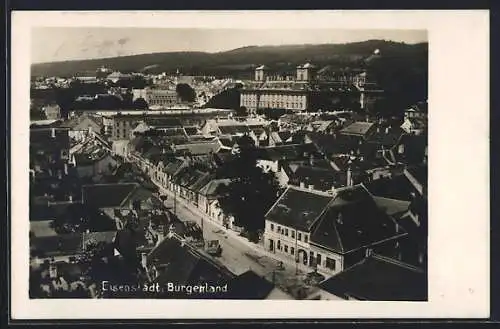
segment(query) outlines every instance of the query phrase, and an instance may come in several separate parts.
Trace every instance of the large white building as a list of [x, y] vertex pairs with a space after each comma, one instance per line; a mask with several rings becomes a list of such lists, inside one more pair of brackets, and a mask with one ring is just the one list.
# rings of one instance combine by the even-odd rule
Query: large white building
[[177, 93], [175, 90], [167, 89], [162, 89], [147, 88], [143, 89], [133, 89], [133, 101], [141, 98], [145, 100], [149, 107], [169, 107], [177, 105], [179, 102]]
[[288, 72], [273, 72], [267, 67], [263, 65], [255, 69], [254, 81], [246, 82], [241, 92], [240, 101], [240, 106], [247, 108], [250, 112], [254, 112], [258, 109], [282, 109], [293, 110], [298, 112], [308, 110], [331, 106], [331, 100], [337, 103], [348, 98], [355, 102], [359, 102], [360, 108], [365, 109], [370, 109], [378, 98], [383, 97], [383, 93], [374, 82], [367, 82], [367, 73], [363, 70], [358, 70], [335, 72], [329, 67], [318, 70], [314, 65], [307, 63], [296, 68], [295, 75]]
[[289, 109], [300, 111], [306, 110], [309, 105], [309, 83], [315, 78], [316, 67], [308, 63], [307, 64], [298, 66], [296, 70], [296, 77], [281, 75], [270, 75], [267, 67], [263, 65], [256, 68], [255, 73], [255, 82], [246, 84], [241, 91], [240, 102], [240, 106], [246, 107], [252, 112], [258, 109], [270, 108]]
[[407, 234], [398, 224], [395, 220], [378, 207], [369, 193], [360, 185], [337, 190], [334, 194], [317, 191], [311, 188], [289, 186], [268, 212], [265, 217], [264, 245], [267, 251], [274, 254], [280, 259], [295, 261], [302, 266], [310, 267], [327, 276], [334, 275], [341, 272], [360, 261], [372, 252], [392, 250], [399, 253], [399, 241], [404, 238]]

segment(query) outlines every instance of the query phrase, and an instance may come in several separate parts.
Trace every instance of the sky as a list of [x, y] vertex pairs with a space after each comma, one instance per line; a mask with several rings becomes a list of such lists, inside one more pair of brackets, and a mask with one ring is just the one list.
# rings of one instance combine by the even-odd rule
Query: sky
[[316, 44], [358, 42], [373, 39], [381, 39], [409, 43], [427, 42], [427, 33], [423, 30], [350, 30], [328, 29], [280, 29], [252, 30], [224, 29], [136, 28], [124, 28], [41, 27], [32, 29], [31, 50], [32, 63], [111, 57], [160, 52], [191, 51], [218, 52], [246, 46], [295, 44]]

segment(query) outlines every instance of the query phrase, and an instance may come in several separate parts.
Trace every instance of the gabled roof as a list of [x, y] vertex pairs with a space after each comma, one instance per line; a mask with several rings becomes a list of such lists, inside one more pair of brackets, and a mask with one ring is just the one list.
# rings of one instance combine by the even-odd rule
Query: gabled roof
[[278, 134], [278, 135], [282, 142], [285, 142], [292, 137], [292, 133], [288, 131], [281, 131], [276, 133]]
[[311, 243], [338, 253], [344, 254], [386, 239], [397, 236], [396, 229], [396, 224], [385, 212], [378, 208], [370, 194], [361, 186], [355, 186], [340, 190], [321, 217], [310, 239]]
[[236, 299], [255, 300], [259, 300], [266, 299], [276, 287], [264, 278], [258, 275], [250, 270], [243, 273], [228, 281], [228, 292], [221, 296], [224, 299]]
[[354, 138], [350, 136], [341, 134], [335, 135], [310, 132], [305, 135], [323, 152], [328, 155], [343, 154], [350, 154], [351, 151], [357, 150], [359, 147], [359, 141]]
[[340, 133], [346, 135], [350, 135], [361, 136], [366, 137], [372, 130], [375, 126], [375, 124], [371, 122], [366, 122], [358, 121], [349, 125], [341, 130]]
[[228, 135], [245, 134], [250, 132], [250, 128], [246, 125], [222, 125], [218, 127], [222, 135]]
[[229, 179], [216, 179], [209, 181], [206, 185], [201, 188], [199, 192], [200, 194], [208, 197], [212, 197], [217, 196], [217, 191], [218, 187], [222, 185], [226, 185], [227, 186], [232, 181]]
[[299, 166], [292, 175], [290, 178], [292, 184], [298, 185], [303, 182], [307, 188], [308, 185], [313, 185], [316, 190], [324, 191], [331, 190], [332, 187], [337, 187], [341, 185], [345, 185], [345, 178], [343, 174], [336, 172], [332, 169], [331, 170], [327, 169], [314, 167], [310, 166]]
[[380, 197], [374, 197], [374, 200], [378, 207], [383, 210], [389, 215], [394, 217], [398, 217], [408, 210], [410, 206], [411, 202], [407, 201], [391, 199]]
[[391, 178], [381, 178], [368, 183], [364, 184], [367, 190], [374, 196], [379, 197], [404, 201], [412, 201], [412, 194], [418, 195], [418, 191], [411, 183], [405, 175], [398, 175]]
[[41, 221], [52, 220], [59, 216], [60, 216], [68, 212], [69, 208], [71, 208], [73, 204], [69, 203], [60, 203], [52, 204], [48, 205], [48, 203], [44, 204], [30, 204], [29, 210], [30, 212], [30, 221]]
[[185, 162], [184, 160], [175, 158], [177, 159], [170, 160], [165, 166], [163, 170], [166, 173], [170, 175], [174, 175], [182, 166]]
[[50, 236], [40, 237], [36, 237], [30, 238], [30, 249], [33, 249], [42, 252], [46, 255], [50, 256], [57, 255], [75, 255], [80, 253], [83, 249], [82, 241], [83, 243], [82, 233], [77, 233], [73, 234], [67, 234]]
[[133, 194], [139, 186], [137, 183], [117, 183], [115, 184], [106, 184], [86, 185], [82, 186], [82, 198], [84, 204], [96, 208], [112, 208], [121, 207]]
[[203, 173], [203, 174], [201, 177], [188, 187], [191, 191], [196, 192], [198, 192], [212, 179], [212, 175], [208, 173]]
[[100, 148], [96, 148], [94, 152], [88, 152], [76, 153], [73, 155], [76, 163], [76, 166], [85, 165], [91, 165], [107, 157], [111, 157], [111, 154], [105, 150]]
[[164, 285], [168, 282], [172, 282], [176, 284], [197, 284], [205, 282], [215, 284], [225, 282], [233, 276], [228, 271], [221, 267], [216, 266], [214, 263], [209, 261], [186, 245], [182, 245], [181, 241], [174, 237], [167, 237], [156, 247], [155, 247], [147, 257], [147, 262], [148, 266], [156, 266], [161, 275], [154, 281]]
[[375, 132], [368, 137], [367, 142], [375, 144], [387, 148], [391, 148], [397, 144], [401, 138], [404, 132], [401, 128], [398, 127], [394, 128], [389, 128], [389, 130], [386, 134], [385, 128], [378, 132]]
[[198, 128], [196, 127], [184, 127], [184, 129], [187, 135], [189, 136], [196, 135], [200, 133]]
[[413, 135], [403, 134], [398, 144], [404, 146], [404, 151], [401, 155], [396, 149], [395, 155], [398, 161], [408, 164], [417, 164], [422, 163], [423, 157], [424, 159], [426, 149], [428, 145], [428, 135]]
[[[30, 127], [30, 150], [58, 150], [69, 149], [70, 147], [69, 129], [67, 128], [36, 128]], [[54, 130], [55, 137], [52, 137], [52, 129]]]
[[421, 184], [425, 185], [427, 184], [428, 176], [428, 167], [425, 165], [419, 165], [415, 166], [407, 167], [407, 171]]
[[173, 181], [180, 186], [185, 187], [190, 189], [200, 180], [208, 175], [208, 173], [203, 172], [199, 170], [197, 170], [191, 167], [184, 167], [175, 175]]
[[167, 117], [154, 118], [152, 117], [147, 117], [143, 120], [147, 125], [152, 127], [155, 128], [176, 128], [174, 127], [182, 128], [182, 124], [181, 120], [177, 118]]
[[199, 143], [195, 143], [183, 144], [175, 145], [175, 151], [186, 151], [192, 154], [193, 155], [197, 155], [213, 153], [217, 153], [221, 147], [219, 143], [217, 142], [203, 142]]
[[332, 201], [333, 197], [329, 195], [297, 188], [298, 187], [289, 186], [267, 213], [265, 217], [267, 220], [289, 227], [304, 231], [309, 231], [318, 218], [327, 207], [328, 203]]
[[259, 150], [260, 156], [261, 159], [274, 161], [281, 160], [295, 160], [307, 158], [312, 154], [316, 154], [318, 151], [314, 144], [310, 143], [309, 144], [279, 145], [279, 146], [263, 148]]
[[319, 284], [319, 287], [323, 290], [338, 296], [346, 297], [350, 296], [360, 300], [381, 301], [425, 301], [428, 299], [427, 292], [427, 274], [411, 266], [387, 259], [377, 255], [372, 257], [366, 258], [363, 261]]
[[233, 147], [235, 143], [230, 136], [228, 137], [218, 137], [218, 139], [224, 147], [228, 147], [231, 148]]
[[60, 127], [65, 127], [69, 128], [74, 131], [86, 130], [91, 127], [93, 130], [98, 132], [101, 127], [101, 123], [97, 122], [97, 119], [84, 115], [74, 118], [62, 123]]
[[52, 220], [41, 220], [39, 221], [30, 221], [30, 232], [33, 232], [35, 236], [39, 237], [48, 236], [52, 236], [57, 235], [57, 233], [52, 226], [54, 221]]

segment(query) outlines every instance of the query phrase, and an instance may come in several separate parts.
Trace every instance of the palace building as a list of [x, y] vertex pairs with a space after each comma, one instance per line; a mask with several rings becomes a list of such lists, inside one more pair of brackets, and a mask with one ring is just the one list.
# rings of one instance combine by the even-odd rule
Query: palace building
[[371, 103], [371, 95], [374, 91], [377, 95], [382, 95], [382, 91], [375, 89], [376, 85], [367, 81], [366, 71], [360, 70], [334, 72], [329, 66], [318, 70], [315, 65], [308, 63], [297, 66], [294, 72], [283, 70], [272, 70], [263, 64], [255, 69], [254, 80], [245, 83], [241, 91], [240, 106], [247, 108], [251, 112], [255, 112], [259, 109], [285, 109], [299, 112], [304, 111], [330, 108], [341, 102], [358, 103], [360, 108], [364, 108]]

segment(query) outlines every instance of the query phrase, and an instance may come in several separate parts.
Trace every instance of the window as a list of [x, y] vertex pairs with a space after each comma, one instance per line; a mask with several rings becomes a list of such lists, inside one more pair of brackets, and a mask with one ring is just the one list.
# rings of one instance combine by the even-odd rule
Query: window
[[293, 251], [295, 251], [293, 247], [291, 247], [290, 250], [291, 255], [294, 255], [295, 252]]
[[287, 252], [288, 252], [288, 246], [286, 245], [284, 245], [284, 251]]
[[298, 236], [298, 240], [302, 241], [301, 240], [301, 235], [302, 235], [299, 231]]
[[270, 230], [273, 231], [274, 229], [274, 224], [271, 223], [270, 226]]
[[277, 249], [280, 250], [281, 250], [281, 243], [278, 239], [277, 244]]
[[306, 235], [304, 235], [304, 242], [308, 243], [308, 236]]
[[318, 253], [317, 256], [317, 264], [321, 266], [322, 266], [322, 258], [321, 254]]
[[291, 237], [294, 238], [295, 238], [295, 231], [292, 230], [291, 233]]
[[336, 264], [335, 260], [334, 260], [330, 258], [326, 257], [326, 266], [328, 269], [335, 270], [336, 266]]
[[281, 233], [281, 227], [279, 226], [277, 226], [277, 232], [280, 233]]
[[288, 229], [285, 229], [285, 236], [288, 236]]

